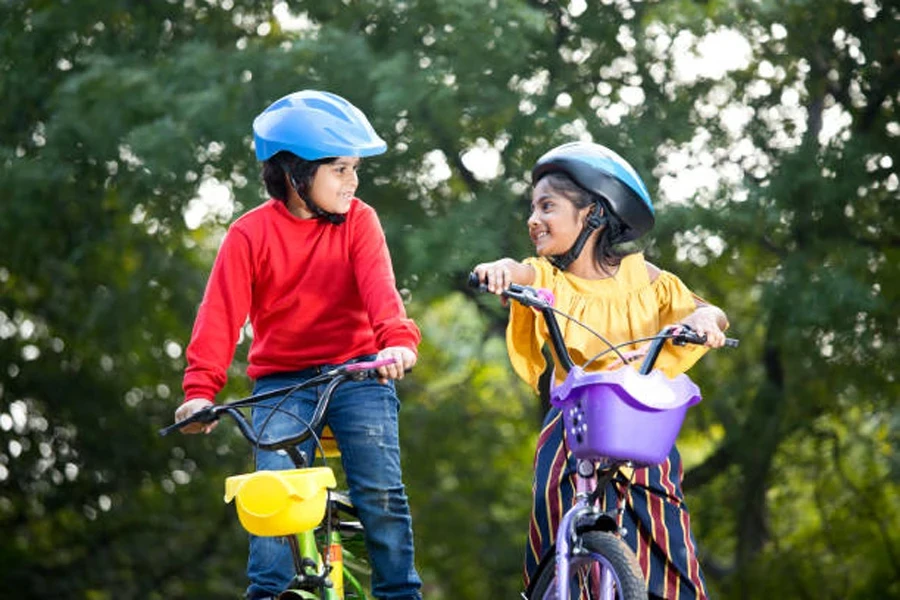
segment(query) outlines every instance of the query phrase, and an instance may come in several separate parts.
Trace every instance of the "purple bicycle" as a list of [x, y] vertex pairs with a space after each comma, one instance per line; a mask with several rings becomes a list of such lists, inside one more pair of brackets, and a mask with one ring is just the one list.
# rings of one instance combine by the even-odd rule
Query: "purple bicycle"
[[[672, 379], [653, 367], [665, 343], [680, 345], [705, 343], [706, 339], [686, 326], [669, 326], [649, 338], [613, 345], [598, 335], [610, 347], [580, 366], [574, 364], [566, 347], [555, 315], [559, 314], [585, 326], [553, 307], [553, 296], [549, 291], [513, 284], [503, 294], [508, 298], [540, 311], [546, 322], [556, 363], [567, 372], [564, 382], [551, 390], [551, 403], [560, 409], [566, 433], [566, 443], [577, 460], [575, 504], [562, 516], [557, 530], [556, 545], [545, 554], [529, 587], [522, 596], [525, 600], [647, 600], [648, 590], [636, 556], [623, 539], [617, 517], [624, 506], [604, 510], [600, 505], [605, 490], [621, 467], [633, 469], [662, 463], [673, 446], [688, 408], [701, 400], [699, 389], [685, 374]], [[613, 371], [587, 372], [583, 369], [608, 352], [615, 352], [627, 363], [619, 349], [640, 342], [651, 342], [639, 370], [623, 367]], [[473, 273], [469, 282], [472, 287], [485, 289]], [[737, 347], [738, 340], [728, 338], [725, 347]]]

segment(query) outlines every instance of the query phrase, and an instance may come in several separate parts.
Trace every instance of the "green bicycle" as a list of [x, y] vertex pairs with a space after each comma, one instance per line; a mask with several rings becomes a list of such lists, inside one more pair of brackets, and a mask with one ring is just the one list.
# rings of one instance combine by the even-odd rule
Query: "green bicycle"
[[[327, 426], [317, 435], [334, 391], [343, 382], [377, 376], [377, 369], [394, 361], [390, 359], [340, 365], [298, 384], [254, 395], [227, 404], [210, 406], [159, 431], [160, 435], [166, 435], [193, 423], [211, 424], [226, 414], [233, 420], [245, 439], [257, 450], [284, 451], [297, 468], [278, 471], [258, 471], [226, 478], [225, 502], [234, 500], [240, 523], [249, 533], [261, 536], [282, 536], [287, 539], [293, 558], [295, 574], [287, 588], [279, 594], [278, 599], [358, 600], [367, 599], [365, 582], [371, 573], [363, 553], [352, 553], [346, 541], [362, 538], [364, 530], [356, 511], [346, 494], [335, 491], [337, 484], [334, 473], [329, 466], [314, 467], [298, 446], [313, 436], [318, 453], [325, 459], [341, 455]], [[251, 408], [271, 398], [287, 397], [297, 390], [324, 386], [310, 422], [298, 418], [298, 432], [281, 439], [262, 441], [262, 431], [255, 431], [250, 421], [240, 409]]]

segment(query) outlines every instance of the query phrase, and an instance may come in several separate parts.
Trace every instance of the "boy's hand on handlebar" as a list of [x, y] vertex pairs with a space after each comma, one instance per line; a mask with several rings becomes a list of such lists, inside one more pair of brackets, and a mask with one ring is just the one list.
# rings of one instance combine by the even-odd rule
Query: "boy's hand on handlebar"
[[386, 347], [377, 354], [376, 360], [390, 359], [394, 360], [393, 364], [386, 365], [378, 368], [379, 378], [379, 382], [384, 383], [390, 379], [402, 379], [406, 371], [413, 368], [417, 360], [417, 355], [409, 348], [402, 346]]
[[[183, 403], [175, 412], [175, 421], [177, 422], [188, 418], [197, 412], [213, 404], [211, 400], [200, 398], [194, 398]], [[180, 431], [185, 434], [206, 433], [210, 433], [216, 426], [217, 422], [207, 424], [199, 423], [192, 423], [183, 427]]]

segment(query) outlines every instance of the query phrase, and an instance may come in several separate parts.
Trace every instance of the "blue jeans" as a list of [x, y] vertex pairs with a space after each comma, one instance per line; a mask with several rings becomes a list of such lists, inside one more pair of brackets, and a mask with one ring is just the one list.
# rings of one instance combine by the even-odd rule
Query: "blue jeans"
[[[372, 593], [378, 599], [420, 599], [421, 580], [415, 569], [412, 527], [407, 497], [402, 483], [398, 429], [399, 402], [393, 382], [382, 384], [373, 378], [360, 381], [347, 381], [337, 387], [324, 418], [337, 438], [350, 495], [365, 529], [365, 540], [372, 571]], [[251, 535], [247, 574], [251, 582], [246, 594], [250, 598], [275, 596], [287, 586], [294, 573], [290, 550], [285, 538], [259, 537]], [[256, 432], [268, 417], [262, 440], [276, 439], [297, 431], [302, 425], [289, 414], [255, 407], [252, 418]], [[309, 421], [324, 385], [295, 392], [279, 408]], [[260, 378], [253, 389], [255, 394], [296, 384], [316, 374], [314, 369], [294, 373], [278, 374]], [[259, 451], [256, 458], [257, 470], [295, 469], [289, 457], [282, 453]], [[309, 457], [313, 456], [314, 442], [310, 440], [300, 448]], [[274, 405], [283, 398], [277, 397], [262, 405]]]

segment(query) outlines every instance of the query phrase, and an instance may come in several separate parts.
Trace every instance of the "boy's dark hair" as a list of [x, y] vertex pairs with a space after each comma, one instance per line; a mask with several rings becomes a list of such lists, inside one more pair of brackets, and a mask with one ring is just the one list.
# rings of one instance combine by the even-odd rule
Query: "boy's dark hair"
[[605, 226], [601, 232], [593, 249], [593, 258], [597, 265], [606, 272], [606, 266], [613, 267], [618, 266], [623, 258], [635, 252], [635, 249], [621, 246], [625, 239], [626, 225], [610, 209], [608, 202], [601, 196], [592, 193], [579, 186], [564, 172], [557, 171], [545, 175], [540, 179], [546, 179], [551, 188], [571, 201], [579, 210], [597, 203], [601, 206], [606, 217]]
[[306, 200], [312, 181], [317, 170], [322, 164], [333, 162], [336, 158], [332, 157], [311, 161], [306, 160], [290, 152], [282, 151], [277, 153], [262, 163], [262, 178], [269, 196], [282, 202], [287, 203], [288, 192], [285, 174], [289, 174], [293, 180], [298, 193], [301, 198]]

